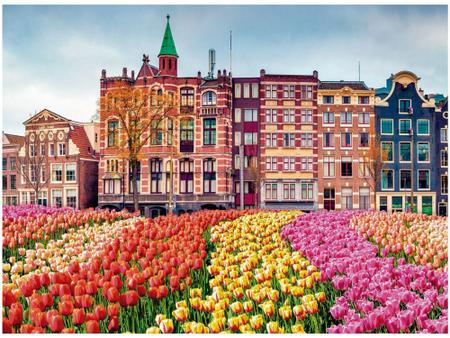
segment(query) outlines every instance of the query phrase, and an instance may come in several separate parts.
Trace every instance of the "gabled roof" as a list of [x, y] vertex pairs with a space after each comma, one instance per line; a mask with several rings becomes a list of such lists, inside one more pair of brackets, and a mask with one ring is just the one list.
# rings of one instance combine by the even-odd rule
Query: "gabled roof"
[[33, 123], [38, 123], [43, 122], [47, 123], [49, 119], [51, 119], [55, 121], [64, 122], [70, 122], [70, 120], [62, 116], [47, 109], [44, 109], [28, 119], [24, 122], [22, 123], [25, 125]]
[[330, 90], [337, 90], [341, 89], [345, 87], [348, 87], [354, 90], [369, 90], [369, 89], [363, 81], [320, 81], [319, 85], [319, 89]]
[[78, 148], [80, 153], [80, 157], [85, 158], [92, 158], [94, 159], [98, 157], [94, 153], [94, 149], [91, 144], [85, 130], [81, 125], [71, 124], [69, 132], [69, 137], [74, 143]]
[[173, 38], [169, 22], [170, 17], [171, 16], [167, 15], [167, 22], [165, 31], [160, 51], [158, 55], [158, 57], [162, 55], [166, 55], [178, 57], [178, 56]]
[[153, 77], [159, 74], [159, 69], [149, 63], [149, 56], [144, 54], [142, 59], [143, 63], [137, 75], [136, 79], [138, 79], [144, 77]]
[[5, 133], [2, 134], [7, 138], [7, 139], [9, 142], [9, 144], [16, 144], [21, 146], [23, 145], [25, 141], [25, 137], [23, 136], [11, 134]]

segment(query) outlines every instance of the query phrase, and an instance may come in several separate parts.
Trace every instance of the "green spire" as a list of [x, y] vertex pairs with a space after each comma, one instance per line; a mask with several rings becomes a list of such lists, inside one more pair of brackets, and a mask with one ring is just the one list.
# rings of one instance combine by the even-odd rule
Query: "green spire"
[[165, 31], [162, 44], [161, 47], [158, 57], [162, 55], [169, 55], [178, 57], [178, 56], [175, 45], [170, 27], [169, 21], [170, 17], [171, 16], [167, 15], [167, 22]]

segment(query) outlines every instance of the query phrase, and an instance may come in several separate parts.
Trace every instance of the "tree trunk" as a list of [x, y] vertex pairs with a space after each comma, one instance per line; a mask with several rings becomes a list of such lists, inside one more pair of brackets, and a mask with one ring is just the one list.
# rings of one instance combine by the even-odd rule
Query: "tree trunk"
[[139, 196], [137, 184], [137, 161], [135, 160], [131, 160], [132, 176], [133, 197], [134, 211], [138, 211], [139, 209]]

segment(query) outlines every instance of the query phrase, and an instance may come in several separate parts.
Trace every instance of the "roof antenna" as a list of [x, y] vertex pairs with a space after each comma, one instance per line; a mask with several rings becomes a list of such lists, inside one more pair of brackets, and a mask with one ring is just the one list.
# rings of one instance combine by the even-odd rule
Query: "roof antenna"
[[361, 71], [360, 70], [360, 61], [358, 61], [358, 81], [360, 82], [361, 81], [360, 78]]
[[229, 52], [230, 56], [229, 54], [230, 60], [230, 71], [232, 74], [232, 30], [230, 30], [230, 35], [229, 39], [230, 41]]

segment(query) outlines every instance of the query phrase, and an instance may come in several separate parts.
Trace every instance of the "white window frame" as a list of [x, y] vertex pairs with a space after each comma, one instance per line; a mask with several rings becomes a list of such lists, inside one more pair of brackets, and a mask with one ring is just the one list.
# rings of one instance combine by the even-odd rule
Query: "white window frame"
[[[324, 156], [323, 159], [323, 177], [326, 178], [335, 178], [336, 176], [336, 160], [334, 156]], [[333, 165], [329, 167], [332, 168], [333, 173], [332, 177], [331, 175], [327, 175], [325, 169], [325, 163], [329, 163]], [[332, 161], [329, 161], [325, 162], [325, 159], [332, 159]]]
[[[448, 143], [448, 128], [440, 128], [440, 139], [441, 143]], [[445, 138], [443, 138], [443, 135], [445, 135]]]
[[249, 95], [251, 95], [250, 88], [250, 83], [244, 83], [243, 86], [243, 98], [248, 98], [252, 97]]
[[[58, 148], [57, 150], [58, 156], [66, 156], [67, 154], [66, 143], [61, 142], [59, 143], [58, 144]], [[61, 151], [62, 147], [60, 146], [65, 146], [63, 147], [64, 151], [64, 154], [61, 153]]]
[[234, 122], [237, 123], [241, 123], [242, 119], [242, 112], [241, 108], [235, 108], [234, 117]]
[[[417, 182], [416, 180], [417, 186], [417, 190], [420, 191], [430, 191], [431, 187], [431, 181], [430, 170], [428, 169], [418, 169], [416, 175]], [[419, 188], [419, 172], [421, 172], [422, 171], [427, 171], [428, 173], [428, 188]]]
[[[448, 176], [447, 174], [443, 174], [441, 175], [440, 176], [440, 189], [441, 195], [448, 195]], [[447, 186], [447, 192], [443, 192], [442, 185], [444, 176], [445, 178], [446, 176]]]
[[[369, 126], [370, 124], [370, 112], [358, 112], [358, 125], [361, 126]], [[368, 122], [366, 123], [364, 122], [360, 123], [360, 116], [368, 116]]]
[[[394, 135], [394, 121], [393, 119], [383, 118], [381, 119], [380, 120], [380, 131], [381, 135]], [[391, 133], [387, 133], [383, 132], [383, 127], [382, 129], [383, 123], [383, 121], [389, 121], [391, 124], [391, 128], [392, 132]]]
[[399, 172], [399, 191], [411, 191], [411, 188], [403, 188], [401, 187], [401, 183], [402, 175], [401, 175], [403, 171], [407, 171], [411, 173], [410, 177], [411, 179], [411, 184], [412, 186], [413, 174], [411, 171], [411, 169], [400, 169]]
[[[343, 111], [345, 112], [341, 112], [339, 118], [340, 116], [340, 126], [352, 126], [353, 124], [353, 116], [352, 112], [347, 112]], [[346, 122], [348, 121], [343, 121], [342, 116], [344, 113], [346, 117], [347, 116], [350, 115], [351, 119], [350, 118], [350, 123]]]
[[[411, 163], [412, 157], [412, 142], [408, 141], [401, 141], [398, 143], [399, 153], [399, 163]], [[407, 142], [410, 146], [410, 159], [409, 161], [405, 161], [401, 159], [401, 144], [406, 144]]]
[[[380, 187], [382, 191], [394, 191], [395, 185], [395, 170], [386, 168], [388, 169], [383, 169], [381, 170], [380, 181]], [[382, 175], [383, 171], [391, 171], [392, 173], [392, 188], [383, 188], [383, 184]]]
[[236, 98], [241, 98], [241, 83], [235, 83], [235, 87], [234, 96]]
[[[335, 126], [336, 117], [335, 112], [327, 111], [322, 113], [322, 125], [325, 126]], [[325, 122], [324, 115], [327, 114], [333, 114], [333, 123]]]
[[389, 143], [391, 144], [392, 154], [392, 159], [391, 161], [385, 160], [383, 160], [383, 163], [391, 163], [395, 162], [395, 155], [394, 142], [392, 141], [382, 141], [381, 140], [380, 145], [381, 156], [383, 156], [383, 144], [385, 143]]
[[[409, 132], [410, 129], [412, 129], [412, 120], [410, 119], [399, 119], [398, 121], [398, 125], [399, 135], [410, 135]], [[405, 133], [402, 133], [401, 130], [401, 126], [400, 128], [401, 121], [409, 121], [410, 128], [407, 129], [409, 130]]]
[[[64, 171], [63, 164], [61, 163], [51, 163], [51, 169], [50, 173], [51, 177], [50, 178], [51, 183], [60, 183], [64, 182]], [[59, 166], [60, 164], [61, 168], [61, 181], [57, 181], [53, 180], [53, 167], [58, 165]]]
[[258, 98], [259, 96], [259, 87], [258, 83], [253, 83], [252, 82], [251, 87], [252, 98]]
[[[440, 166], [443, 168], [447, 168], [448, 166], [448, 150], [446, 149], [442, 149], [440, 152], [440, 157], [439, 162], [440, 160]], [[447, 153], [447, 165], [444, 165], [442, 161], [443, 157], [444, 152], [445, 153]]]
[[[431, 149], [430, 142], [417, 142], [416, 147], [416, 155], [417, 163], [430, 163], [431, 157]], [[428, 144], [428, 160], [426, 161], [420, 161], [419, 158], [419, 144]]]
[[400, 102], [403, 101], [409, 101], [410, 103], [410, 109], [412, 106], [412, 100], [410, 99], [399, 99], [398, 102], [398, 110], [399, 114], [405, 115], [409, 115], [410, 114], [409, 110], [408, 112], [401, 112], [400, 109]]
[[[73, 183], [77, 182], [77, 163], [75, 162], [69, 162], [64, 164], [64, 181], [67, 183]], [[74, 171], [75, 173], [75, 179], [73, 180], [67, 180], [67, 166], [70, 165], [74, 165], [75, 167]]]
[[[416, 124], [417, 135], [420, 136], [430, 136], [430, 120], [428, 119], [417, 119]], [[426, 134], [420, 134], [419, 131], [419, 121], [426, 121], [428, 126], [428, 133]]]
[[304, 124], [313, 124], [313, 109], [301, 109], [301, 123]]

